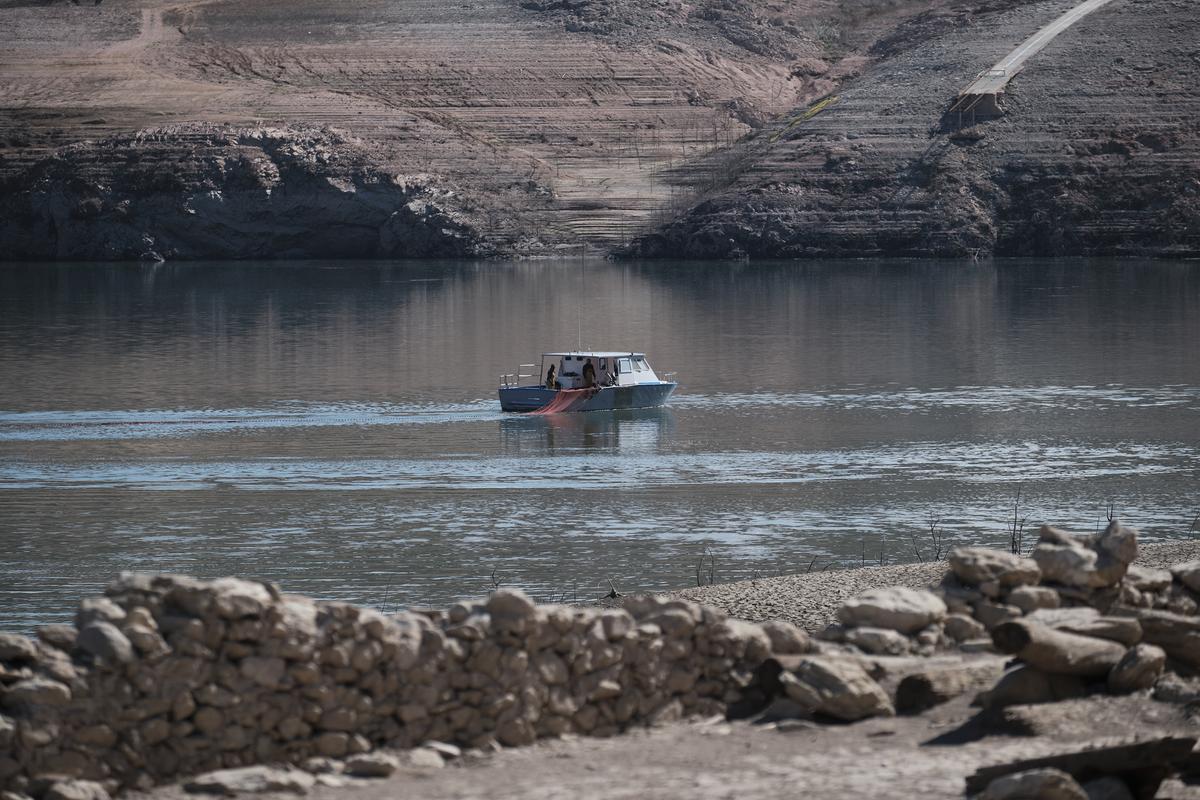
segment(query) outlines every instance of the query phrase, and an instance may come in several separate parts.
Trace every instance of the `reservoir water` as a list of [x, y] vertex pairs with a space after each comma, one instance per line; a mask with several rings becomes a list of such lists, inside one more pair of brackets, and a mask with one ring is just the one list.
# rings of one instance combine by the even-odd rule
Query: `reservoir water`
[[[1025, 261], [983, 263], [647, 264], [566, 261], [539, 263], [0, 264], [0, 631], [69, 619], [80, 596], [98, 590], [122, 569], [275, 580], [286, 590], [390, 608], [482, 595], [496, 584], [521, 587], [540, 600], [572, 600], [642, 590], [932, 556], [931, 525], [949, 542], [1007, 546], [1014, 511], [1030, 530], [1045, 520], [1091, 532], [1112, 512], [1151, 538], [1200, 536], [1200, 532], [1200, 265], [1149, 262]], [[587, 348], [644, 350], [659, 373], [675, 373], [681, 387], [666, 409], [533, 417], [501, 414], [495, 392], [498, 375], [579, 341]]]

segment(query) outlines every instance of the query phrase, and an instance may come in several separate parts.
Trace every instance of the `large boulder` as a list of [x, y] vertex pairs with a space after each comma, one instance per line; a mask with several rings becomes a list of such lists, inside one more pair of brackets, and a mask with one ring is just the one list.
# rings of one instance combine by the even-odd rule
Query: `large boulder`
[[1040, 609], [1026, 616], [1026, 620], [1071, 633], [1114, 641], [1129, 647], [1139, 642], [1142, 637], [1142, 629], [1137, 619], [1132, 617], [1102, 616], [1095, 609], [1088, 607], [1073, 607], [1061, 609]]
[[1142, 642], [1157, 645], [1166, 651], [1167, 655], [1194, 668], [1200, 668], [1200, 618], [1151, 609], [1135, 609], [1127, 611], [1130, 616], [1136, 617], [1142, 629]]
[[1137, 531], [1114, 520], [1098, 536], [1075, 536], [1047, 525], [1041, 527], [1039, 541], [1031, 556], [1041, 569], [1043, 580], [1081, 588], [1100, 588], [1114, 586], [1125, 576], [1129, 566], [1137, 556]]
[[947, 613], [946, 604], [938, 597], [930, 592], [900, 587], [888, 587], [869, 590], [846, 601], [838, 611], [838, 618], [847, 625], [886, 628], [906, 634], [911, 634], [944, 619]]
[[806, 632], [794, 625], [784, 621], [773, 620], [762, 623], [761, 629], [769, 637], [771, 652], [778, 655], [799, 654], [810, 653], [813, 649], [813, 645], [809, 636]]
[[1065, 632], [1022, 619], [1005, 622], [991, 631], [993, 643], [1000, 652], [1015, 655], [1027, 664], [1045, 673], [1086, 677], [1104, 677], [1121, 659], [1127, 649], [1116, 642]]
[[1170, 570], [1172, 576], [1186, 587], [1196, 592], [1200, 592], [1200, 560], [1197, 560], [1172, 566]]
[[1031, 584], [1037, 584], [1041, 576], [1040, 568], [1033, 560], [1000, 550], [978, 547], [956, 547], [951, 550], [948, 557], [950, 567], [959, 580], [968, 585], [976, 586], [993, 581], [1003, 587], [1010, 587]]
[[[1172, 582], [1173, 575], [1171, 571], [1131, 564], [1126, 573], [1125, 582], [1139, 591], [1157, 592], [1168, 588]], [[1200, 569], [1200, 560], [1196, 564]]]
[[1051, 675], [1028, 666], [1020, 666], [1005, 673], [990, 690], [977, 695], [975, 704], [987, 709], [1001, 708], [1014, 705], [1024, 705], [1054, 702], [1081, 697], [1086, 693], [1086, 686], [1082, 678], [1070, 675]]
[[1166, 662], [1166, 652], [1156, 645], [1140, 644], [1129, 649], [1119, 662], [1111, 670], [1107, 679], [1109, 689], [1114, 692], [1125, 693], [1152, 688], [1162, 673]]
[[912, 643], [910, 639], [897, 631], [885, 628], [864, 627], [849, 628], [845, 633], [844, 642], [854, 646], [867, 653], [878, 655], [904, 655], [909, 653], [912, 647]]
[[824, 715], [847, 721], [853, 721], [873, 716], [893, 716], [895, 712], [887, 692], [854, 660], [813, 656], [802, 658], [792, 670], [781, 673], [780, 680], [788, 697], [812, 713]]
[[8, 633], [0, 633], [0, 662], [8, 662], [12, 663], [23, 662], [37, 661], [37, 648], [33, 641], [23, 635]]

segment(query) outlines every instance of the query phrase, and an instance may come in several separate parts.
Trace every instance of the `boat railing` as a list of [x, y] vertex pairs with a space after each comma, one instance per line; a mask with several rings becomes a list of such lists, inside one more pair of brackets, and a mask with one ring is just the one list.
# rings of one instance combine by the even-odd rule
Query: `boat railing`
[[527, 368], [531, 370], [536, 368], [537, 364], [519, 364], [516, 373], [504, 373], [499, 376], [499, 386], [507, 388], [520, 386], [523, 379], [535, 377], [533, 372], [525, 373], [520, 371]]

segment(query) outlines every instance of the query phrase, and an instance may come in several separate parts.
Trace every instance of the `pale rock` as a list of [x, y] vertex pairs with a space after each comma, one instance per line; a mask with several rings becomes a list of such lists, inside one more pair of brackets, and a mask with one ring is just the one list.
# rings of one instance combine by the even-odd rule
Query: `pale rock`
[[430, 749], [440, 754], [444, 759], [449, 760], [457, 759], [462, 756], [462, 750], [456, 745], [435, 740], [427, 740], [422, 745], [423, 748]]
[[1053, 768], [1038, 768], [999, 777], [993, 780], [981, 794], [977, 796], [977, 800], [1088, 800], [1087, 795], [1079, 784], [1069, 773]]
[[1200, 593], [1200, 560], [1197, 560], [1175, 565], [1171, 567], [1170, 571], [1174, 578], [1192, 591]]
[[355, 777], [366, 778], [382, 778], [390, 776], [399, 767], [400, 763], [396, 757], [385, 753], [365, 753], [353, 756], [346, 760], [343, 770], [345, 774]]
[[876, 681], [871, 678], [857, 662], [847, 659], [836, 659], [814, 656], [801, 659], [793, 670], [781, 673], [780, 678], [788, 697], [813, 713], [825, 715], [848, 721], [853, 721], [872, 716], [893, 716], [895, 712], [888, 695]]
[[876, 655], [905, 655], [911, 650], [911, 642], [907, 637], [897, 631], [884, 628], [858, 627], [847, 630], [843, 641], [857, 647], [864, 652]]
[[18, 663], [23, 662], [32, 662], [37, 660], [37, 647], [32, 640], [22, 635], [9, 633], [0, 633], [0, 662]]
[[709, 626], [709, 646], [724, 645], [725, 655], [742, 658], [755, 663], [760, 662], [770, 655], [771, 643], [768, 636], [759, 625], [741, 620], [733, 619], [723, 619]]
[[1124, 656], [1126, 648], [1115, 642], [1066, 632], [1022, 619], [1005, 622], [991, 630], [993, 642], [1001, 652], [1015, 655], [1030, 666], [1050, 674], [1095, 677], [1105, 676]]
[[1163, 611], [1147, 609], [1138, 609], [1130, 614], [1136, 617], [1142, 628], [1144, 642], [1157, 645], [1163, 648], [1169, 656], [1194, 668], [1200, 668], [1200, 618]]
[[1072, 633], [1115, 641], [1129, 647], [1140, 641], [1142, 637], [1141, 626], [1137, 619], [1130, 617], [1116, 617], [1102, 616], [1095, 609], [1088, 607], [1038, 610], [1027, 616], [1025, 620]]
[[1031, 586], [1021, 586], [1011, 590], [1006, 599], [1007, 604], [1019, 608], [1023, 613], [1028, 614], [1040, 609], [1056, 609], [1062, 604], [1059, 594], [1049, 587]]
[[[1126, 573], [1124, 581], [1141, 592], [1156, 592], [1166, 589], [1171, 585], [1173, 576], [1171, 571], [1167, 570], [1144, 567], [1131, 563]], [[1195, 563], [1200, 567], [1200, 562]]]
[[230, 796], [246, 793], [265, 793], [283, 792], [295, 794], [305, 794], [315, 785], [315, 779], [305, 771], [289, 769], [279, 769], [263, 766], [246, 767], [214, 771], [194, 777], [183, 784], [184, 790], [190, 793], [203, 793]]
[[1162, 648], [1148, 644], [1138, 644], [1128, 650], [1108, 674], [1107, 682], [1110, 690], [1119, 693], [1128, 693], [1153, 687], [1165, 668], [1166, 660], [1166, 653]]
[[914, 633], [931, 624], [943, 620], [947, 612], [946, 604], [931, 592], [900, 587], [887, 587], [868, 590], [846, 601], [838, 611], [838, 618], [847, 625], [886, 628], [907, 634]]
[[517, 589], [500, 588], [493, 592], [488, 598], [485, 605], [488, 614], [495, 618], [530, 620], [536, 616], [536, 605], [524, 592]]
[[764, 633], [768, 636], [772, 653], [780, 655], [797, 655], [811, 652], [812, 644], [807, 633], [791, 623], [777, 620], [773, 620], [762, 623], [761, 627]]
[[153, 658], [164, 655], [169, 652], [170, 648], [157, 630], [140, 624], [126, 624], [123, 630], [124, 634], [142, 655], [149, 658]]
[[622, 609], [610, 609], [603, 612], [600, 619], [605, 638], [609, 641], [619, 641], [632, 633], [635, 627], [635, 622], [632, 616], [626, 611]]
[[1097, 588], [1113, 586], [1122, 580], [1129, 566], [1137, 555], [1137, 531], [1113, 520], [1103, 532], [1095, 537], [1077, 537], [1050, 526], [1041, 526], [1039, 542], [1032, 555], [1042, 571], [1044, 580], [1074, 587]]
[[74, 648], [77, 635], [77, 630], [74, 626], [57, 624], [38, 627], [36, 631], [39, 640], [48, 646], [69, 654]]
[[1095, 541], [1093, 546], [1102, 556], [1106, 556], [1113, 561], [1125, 565], [1120, 574], [1123, 576], [1127, 567], [1135, 561], [1138, 555], [1138, 545], [1136, 529], [1125, 526], [1117, 520], [1112, 520], [1106, 528]]
[[16, 727], [13, 721], [4, 715], [0, 715], [0, 751], [4, 751], [11, 747], [16, 735]]
[[104, 621], [93, 621], [80, 628], [76, 643], [78, 648], [93, 655], [110, 665], [122, 665], [133, 661], [135, 657], [132, 643], [114, 624]]
[[233, 578], [221, 578], [211, 582], [210, 587], [213, 597], [213, 608], [220, 617], [231, 620], [259, 616], [274, 603], [274, 598], [270, 590], [262, 583]]
[[659, 612], [649, 617], [646, 621], [659, 627], [665, 637], [670, 638], [685, 638], [690, 636], [697, 623], [693, 616], [685, 610], [680, 608], [665, 608]]
[[121, 625], [125, 620], [127, 615], [124, 609], [107, 597], [90, 597], [81, 601], [75, 619], [75, 627], [81, 630], [88, 625], [94, 622], [105, 622], [115, 625]]
[[1091, 550], [1076, 546], [1041, 543], [1034, 548], [1032, 558], [1039, 565], [1045, 580], [1070, 586], [1090, 587], [1095, 585], [1098, 554]]
[[947, 636], [954, 641], [961, 642], [972, 639], [977, 639], [986, 636], [986, 630], [983, 625], [967, 614], [954, 613], [947, 616], [944, 622], [944, 628]]
[[566, 664], [561, 657], [550, 651], [545, 651], [534, 657], [534, 669], [543, 682], [549, 686], [566, 684], [569, 678], [569, 672]]
[[30, 706], [41, 706], [58, 707], [67, 705], [71, 701], [72, 694], [69, 687], [59, 682], [40, 677], [34, 677], [19, 681], [7, 687], [7, 691], [0, 697], [0, 701], [7, 708], [20, 708]]
[[135, 606], [127, 610], [125, 625], [138, 625], [142, 627], [157, 631], [158, 627], [157, 623], [151, 611], [144, 606]]
[[420, 770], [437, 769], [443, 768], [445, 764], [443, 757], [439, 751], [429, 747], [418, 747], [409, 752], [407, 759], [408, 765], [412, 768]]
[[1038, 565], [1030, 559], [999, 550], [979, 547], [955, 547], [949, 552], [948, 559], [952, 571], [964, 584], [977, 585], [988, 582], [995, 582], [1001, 587], [1008, 587], [1038, 583], [1041, 575]]
[[43, 800], [109, 800], [110, 795], [102, 785], [93, 781], [73, 779], [71, 780], [59, 781], [50, 786], [43, 796]]

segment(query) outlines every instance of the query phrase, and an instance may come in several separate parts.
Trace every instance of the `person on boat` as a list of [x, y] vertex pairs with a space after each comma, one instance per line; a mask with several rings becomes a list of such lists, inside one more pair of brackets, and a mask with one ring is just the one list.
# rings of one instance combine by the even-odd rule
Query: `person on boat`
[[551, 364], [547, 372], [545, 385], [547, 389], [558, 389], [559, 385], [556, 374], [556, 368], [554, 364]]
[[582, 371], [583, 385], [586, 388], [593, 388], [596, 384], [596, 375], [595, 368], [590, 358], [585, 364]]

